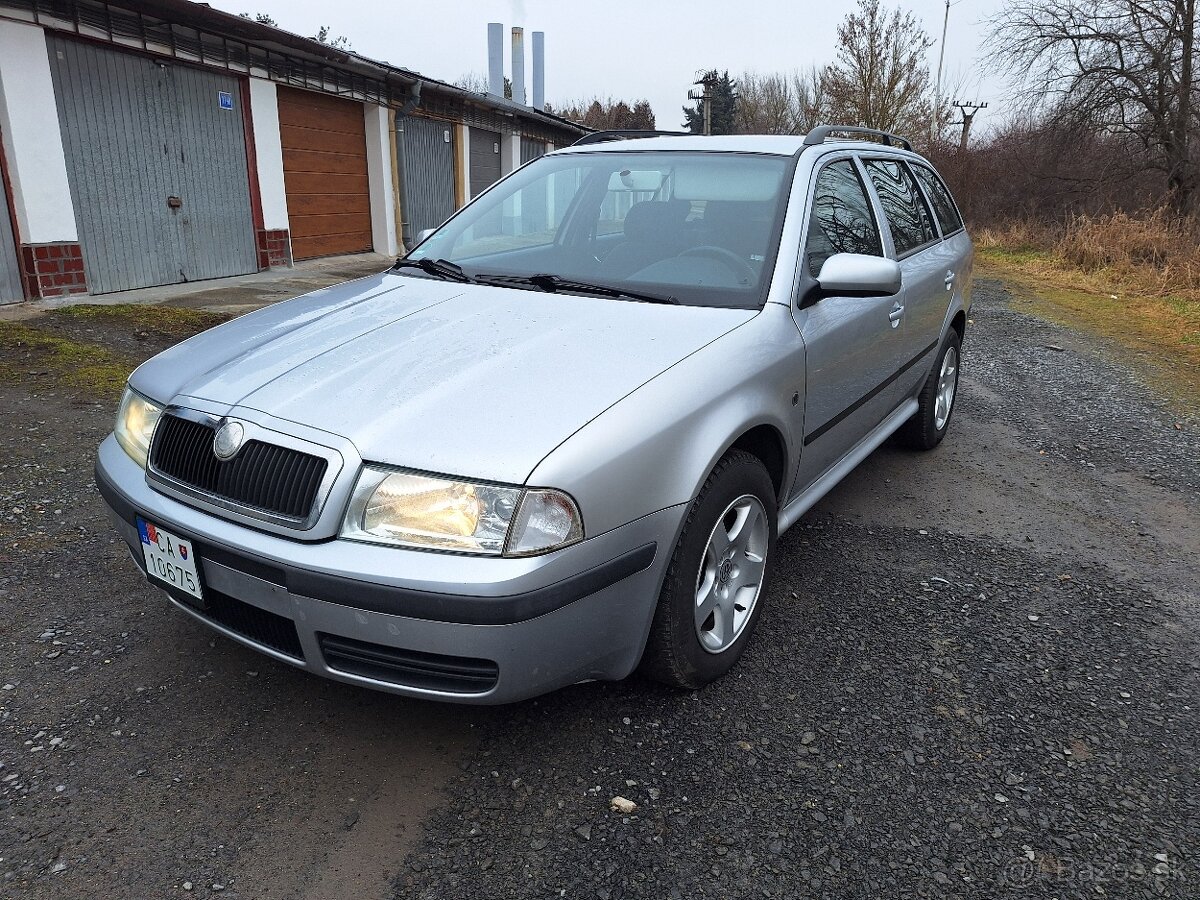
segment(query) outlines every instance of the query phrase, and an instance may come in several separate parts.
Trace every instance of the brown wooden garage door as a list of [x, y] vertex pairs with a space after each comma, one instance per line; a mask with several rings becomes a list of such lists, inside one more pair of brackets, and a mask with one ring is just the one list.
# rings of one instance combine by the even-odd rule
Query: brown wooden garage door
[[278, 99], [286, 194], [294, 259], [300, 259], [371, 250], [372, 244], [363, 106], [359, 103], [302, 90], [278, 87]]

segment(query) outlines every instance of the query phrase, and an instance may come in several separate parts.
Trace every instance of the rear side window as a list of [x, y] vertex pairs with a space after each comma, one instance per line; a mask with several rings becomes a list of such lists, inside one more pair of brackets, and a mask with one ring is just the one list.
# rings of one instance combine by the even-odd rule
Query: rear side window
[[901, 255], [936, 239], [937, 235], [930, 212], [910, 173], [898, 160], [872, 159], [864, 162], [875, 187], [892, 233], [896, 254]]
[[816, 278], [826, 258], [837, 253], [854, 253], [883, 256], [880, 236], [866, 191], [851, 160], [842, 160], [826, 165], [820, 172], [816, 180], [812, 214], [809, 222], [805, 253], [809, 273]]
[[943, 181], [931, 168], [913, 163], [910, 167], [929, 198], [944, 235], [948, 235], [962, 227], [963, 223], [953, 200]]

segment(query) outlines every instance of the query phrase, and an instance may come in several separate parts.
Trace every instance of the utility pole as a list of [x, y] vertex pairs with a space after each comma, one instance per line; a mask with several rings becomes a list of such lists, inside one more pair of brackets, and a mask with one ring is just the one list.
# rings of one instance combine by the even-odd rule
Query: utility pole
[[688, 93], [688, 99], [701, 101], [702, 106], [704, 135], [712, 135], [712, 114], [711, 110], [715, 87], [718, 80], [716, 70], [702, 70], [697, 73], [697, 78], [694, 84], [702, 86], [702, 93], [693, 90]]
[[948, 24], [948, 16], [952, 0], [946, 0], [945, 5], [943, 28], [935, 86], [935, 98], [933, 114], [931, 118], [931, 130], [930, 139], [932, 144], [940, 130], [940, 91]]
[[960, 110], [962, 115], [962, 130], [960, 141], [959, 152], [964, 154], [967, 149], [970, 131], [974, 117], [979, 110], [987, 108], [987, 102], [979, 103], [968, 101], [955, 101], [952, 105]]

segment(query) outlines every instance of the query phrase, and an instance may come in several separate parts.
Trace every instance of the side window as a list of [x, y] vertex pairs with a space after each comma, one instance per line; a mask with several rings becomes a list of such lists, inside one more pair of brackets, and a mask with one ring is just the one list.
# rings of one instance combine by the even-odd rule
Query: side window
[[955, 204], [945, 184], [933, 170], [923, 165], [913, 164], [910, 167], [931, 201], [935, 214], [944, 234], [949, 234], [962, 227], [963, 223]]
[[864, 162], [875, 187], [891, 230], [897, 256], [902, 255], [935, 239], [937, 235], [930, 212], [911, 175], [898, 160], [872, 159]]
[[820, 171], [815, 184], [812, 213], [809, 223], [805, 249], [806, 262], [810, 275], [816, 277], [826, 259], [833, 254], [844, 252], [883, 256], [881, 239], [865, 189], [851, 160], [841, 160], [827, 165]]

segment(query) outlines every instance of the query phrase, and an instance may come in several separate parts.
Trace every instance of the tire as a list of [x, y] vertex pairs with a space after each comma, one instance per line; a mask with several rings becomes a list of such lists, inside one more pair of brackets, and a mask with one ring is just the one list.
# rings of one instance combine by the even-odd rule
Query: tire
[[[696, 689], [724, 675], [738, 661], [750, 640], [764, 606], [773, 567], [777, 528], [777, 508], [773, 482], [760, 459], [742, 450], [732, 450], [719, 461], [689, 508], [687, 518], [667, 569], [641, 666], [642, 674], [676, 688]], [[707, 616], [700, 622], [698, 596], [703, 589]], [[729, 545], [724, 553], [717, 552], [723, 534]]]
[[[933, 450], [942, 440], [948, 431], [958, 393], [958, 384], [961, 365], [961, 337], [953, 327], [948, 333], [930, 373], [918, 396], [919, 407], [917, 411], [897, 432], [898, 442], [903, 446], [917, 450]], [[949, 401], [949, 406], [939, 424], [942, 411], [939, 406], [939, 389], [944, 373], [952, 379]], [[946, 372], [948, 356], [952, 358], [951, 372]]]

